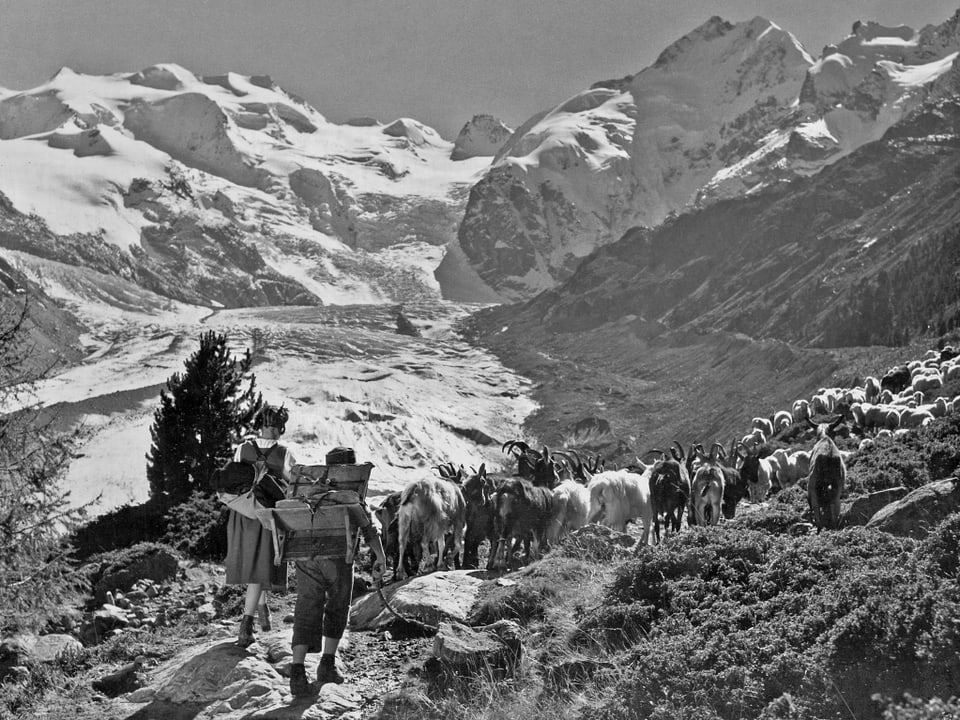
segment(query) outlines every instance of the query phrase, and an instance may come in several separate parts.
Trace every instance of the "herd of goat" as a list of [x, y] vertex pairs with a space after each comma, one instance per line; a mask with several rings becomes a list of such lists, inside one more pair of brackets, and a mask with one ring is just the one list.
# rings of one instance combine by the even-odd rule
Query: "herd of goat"
[[[837, 528], [849, 452], [840, 450], [833, 438], [857, 436], [862, 446], [879, 436], [908, 432], [960, 408], [960, 395], [949, 401], [937, 395], [946, 383], [960, 379], [960, 351], [950, 346], [892, 369], [881, 378], [870, 377], [853, 389], [825, 388], [768, 418], [754, 417], [750, 432], [725, 446], [715, 441], [708, 452], [700, 443], [673, 443], [669, 450], [652, 449], [626, 468], [607, 469], [601, 456], [571, 449], [539, 451], [516, 439], [501, 446], [517, 463], [512, 475], [488, 473], [484, 465], [470, 471], [450, 463], [436, 467], [438, 475], [411, 481], [402, 491], [389, 494], [375, 511], [382, 528], [385, 548], [399, 579], [423, 570], [449, 566], [452, 559], [462, 568], [478, 568], [481, 544], [489, 543], [487, 570], [500, 570], [538, 558], [544, 548], [559, 541], [566, 534], [592, 522], [624, 533], [630, 521], [642, 525], [641, 543], [660, 542], [662, 532], [679, 532], [685, 515], [688, 525], [712, 525], [734, 517], [739, 501], [763, 502], [770, 493], [805, 481], [812, 518], [817, 530]], [[810, 449], [770, 449], [769, 439], [806, 437], [812, 430], [814, 437]]]

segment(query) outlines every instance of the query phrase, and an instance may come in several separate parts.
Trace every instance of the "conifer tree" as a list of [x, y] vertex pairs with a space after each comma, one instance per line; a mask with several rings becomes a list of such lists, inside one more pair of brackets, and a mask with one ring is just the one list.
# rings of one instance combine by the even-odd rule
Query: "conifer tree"
[[160, 406], [154, 411], [154, 422], [151, 428], [152, 443], [147, 459], [147, 474], [152, 498], [166, 508], [182, 503], [195, 491], [209, 492], [208, 481], [212, 472], [230, 457], [234, 445], [250, 430], [254, 416], [262, 404], [260, 395], [254, 393], [255, 377], [250, 371], [252, 356], [248, 348], [242, 358], [236, 358], [228, 349], [226, 336], [209, 331], [200, 336], [200, 347], [185, 362], [185, 370], [170, 377], [160, 395]]
[[38, 356], [29, 340], [29, 303], [0, 297], [0, 406], [4, 407], [0, 419], [0, 609], [0, 634], [41, 627], [46, 620], [57, 615], [58, 607], [76, 598], [87, 578], [70, 563], [70, 549], [63, 536], [83, 518], [83, 508], [70, 507], [68, 492], [62, 489], [60, 481], [70, 458], [74, 436], [55, 432], [51, 417], [35, 403], [30, 392], [36, 381], [42, 379], [49, 369], [38, 365]]

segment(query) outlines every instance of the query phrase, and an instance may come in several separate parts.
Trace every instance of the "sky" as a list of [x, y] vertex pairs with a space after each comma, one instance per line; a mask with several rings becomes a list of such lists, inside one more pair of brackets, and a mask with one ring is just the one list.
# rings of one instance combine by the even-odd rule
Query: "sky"
[[434, 128], [450, 141], [474, 114], [489, 113], [514, 128], [537, 112], [551, 108], [598, 81], [632, 74], [651, 64], [665, 47], [715, 15], [736, 23], [761, 15], [794, 34], [815, 58], [826, 44], [842, 40], [856, 19], [917, 28], [949, 19], [960, 6], [960, 0], [559, 0], [205, 0], [0, 0], [0, 87], [19, 91], [41, 84], [63, 66], [91, 74], [133, 72], [160, 62], [175, 62], [200, 75], [236, 72], [247, 75], [267, 74], [335, 122], [366, 115], [387, 123], [399, 117], [412, 117]]

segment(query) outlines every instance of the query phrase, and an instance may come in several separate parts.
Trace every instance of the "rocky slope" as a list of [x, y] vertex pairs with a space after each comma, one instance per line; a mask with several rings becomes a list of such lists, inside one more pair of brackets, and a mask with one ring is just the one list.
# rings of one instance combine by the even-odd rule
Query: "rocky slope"
[[761, 18], [734, 25], [715, 17], [666, 49], [652, 66], [626, 78], [601, 82], [561, 104], [528, 120], [502, 149], [481, 181], [474, 186], [457, 238], [458, 252], [448, 253], [445, 264], [474, 270], [488, 291], [505, 300], [526, 299], [565, 280], [591, 251], [619, 239], [630, 227], [655, 227], [672, 215], [727, 198], [749, 195], [799, 177], [814, 174], [869, 142], [875, 141], [924, 102], [955, 97], [959, 39], [956, 16], [941, 25], [916, 31], [906, 27], [886, 28], [873, 23], [855, 23], [851, 34], [815, 61], [789, 33]]

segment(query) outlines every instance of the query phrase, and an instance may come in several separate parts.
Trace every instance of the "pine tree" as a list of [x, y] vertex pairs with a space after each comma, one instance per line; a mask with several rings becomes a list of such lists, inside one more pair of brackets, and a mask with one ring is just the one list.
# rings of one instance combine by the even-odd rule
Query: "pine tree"
[[166, 508], [182, 503], [195, 491], [208, 492], [208, 481], [212, 472], [231, 456], [233, 446], [250, 430], [254, 416], [262, 404], [260, 395], [254, 393], [255, 377], [250, 371], [252, 356], [248, 348], [242, 358], [236, 358], [228, 350], [226, 336], [209, 331], [200, 336], [200, 348], [185, 361], [184, 372], [171, 375], [160, 395], [160, 406], [154, 411], [154, 422], [151, 428], [152, 443], [147, 459], [147, 474], [152, 498]]
[[0, 419], [0, 608], [0, 634], [41, 627], [46, 620], [57, 615], [58, 608], [77, 597], [86, 579], [70, 562], [70, 548], [63, 537], [83, 518], [84, 508], [70, 508], [68, 492], [61, 488], [60, 481], [69, 461], [75, 436], [56, 432], [53, 428], [53, 418], [31, 400], [30, 389], [47, 374], [48, 368], [38, 365], [38, 357], [29, 341], [29, 302], [18, 303], [10, 298], [0, 298], [0, 404], [4, 409]]

